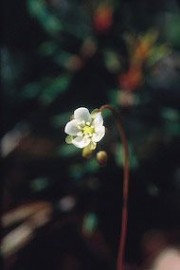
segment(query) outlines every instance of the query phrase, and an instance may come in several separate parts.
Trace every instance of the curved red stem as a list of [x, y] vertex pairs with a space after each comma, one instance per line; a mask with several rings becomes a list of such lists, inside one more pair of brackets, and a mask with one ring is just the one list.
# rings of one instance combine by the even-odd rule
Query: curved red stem
[[118, 129], [119, 131], [123, 147], [124, 158], [123, 177], [123, 202], [122, 209], [121, 230], [121, 234], [119, 242], [118, 254], [117, 261], [117, 270], [125, 270], [125, 264], [124, 260], [125, 254], [125, 249], [127, 234], [128, 214], [128, 205], [129, 185], [129, 155], [128, 144], [126, 136], [119, 113], [111, 106], [107, 104], [100, 107], [100, 111], [102, 112], [103, 110], [107, 109], [112, 112], [116, 120]]

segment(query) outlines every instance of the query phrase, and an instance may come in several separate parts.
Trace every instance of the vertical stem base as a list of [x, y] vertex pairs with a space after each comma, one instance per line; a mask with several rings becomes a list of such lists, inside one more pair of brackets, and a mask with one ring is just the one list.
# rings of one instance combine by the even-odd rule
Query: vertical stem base
[[118, 253], [117, 262], [117, 270], [125, 270], [125, 259], [124, 261], [125, 253], [125, 249], [127, 234], [128, 214], [128, 205], [129, 185], [129, 156], [128, 143], [122, 122], [120, 118], [119, 114], [114, 108], [107, 104], [100, 107], [100, 111], [102, 112], [103, 110], [107, 109], [112, 112], [112, 113], [116, 120], [117, 126], [119, 132], [123, 147], [124, 160], [123, 173], [123, 202], [122, 209], [121, 230], [121, 235], [119, 243]]

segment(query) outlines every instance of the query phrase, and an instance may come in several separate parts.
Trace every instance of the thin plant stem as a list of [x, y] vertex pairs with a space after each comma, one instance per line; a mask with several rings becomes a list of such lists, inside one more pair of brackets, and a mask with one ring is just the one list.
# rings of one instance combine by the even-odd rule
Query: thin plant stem
[[116, 120], [117, 127], [120, 135], [123, 147], [124, 160], [123, 173], [123, 203], [122, 208], [121, 229], [121, 234], [119, 242], [118, 252], [117, 261], [117, 270], [125, 270], [125, 258], [124, 260], [125, 254], [125, 250], [127, 234], [128, 216], [128, 205], [129, 185], [129, 173], [130, 175], [129, 168], [129, 156], [128, 143], [125, 132], [119, 113], [111, 106], [107, 104], [102, 106], [99, 109], [101, 112], [107, 109], [108, 110], [112, 113]]

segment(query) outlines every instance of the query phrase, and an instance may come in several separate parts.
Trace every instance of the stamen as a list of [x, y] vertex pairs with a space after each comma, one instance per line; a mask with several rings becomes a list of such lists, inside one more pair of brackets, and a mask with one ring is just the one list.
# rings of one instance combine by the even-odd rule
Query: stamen
[[92, 126], [87, 126], [87, 125], [83, 127], [83, 131], [84, 135], [87, 135], [92, 136], [94, 132], [94, 127]]

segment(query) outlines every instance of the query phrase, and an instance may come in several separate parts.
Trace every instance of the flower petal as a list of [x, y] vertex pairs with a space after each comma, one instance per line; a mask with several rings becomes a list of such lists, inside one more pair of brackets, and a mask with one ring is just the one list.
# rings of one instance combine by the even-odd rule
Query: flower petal
[[91, 116], [88, 109], [84, 107], [81, 107], [77, 109], [74, 111], [74, 119], [78, 121], [78, 123], [83, 122], [81, 121], [90, 122], [91, 120]]
[[76, 136], [79, 131], [79, 130], [77, 126], [78, 125], [77, 121], [73, 119], [73, 120], [70, 121], [66, 124], [65, 129], [65, 133], [72, 136]]
[[103, 126], [99, 126], [101, 127], [97, 127], [95, 130], [95, 132], [92, 137], [92, 141], [94, 142], [98, 142], [104, 137], [105, 133], [105, 127]]
[[92, 151], [96, 149], [96, 145], [97, 145], [95, 142], [91, 141], [89, 145], [89, 147]]
[[94, 118], [93, 124], [95, 128], [99, 126], [102, 126], [103, 124], [103, 118], [101, 112], [97, 112], [99, 113], [96, 113], [95, 120]]
[[90, 142], [91, 141], [90, 138], [83, 136], [79, 136], [77, 137], [72, 140], [72, 145], [73, 143], [76, 147], [80, 148], [83, 148], [87, 146]]

